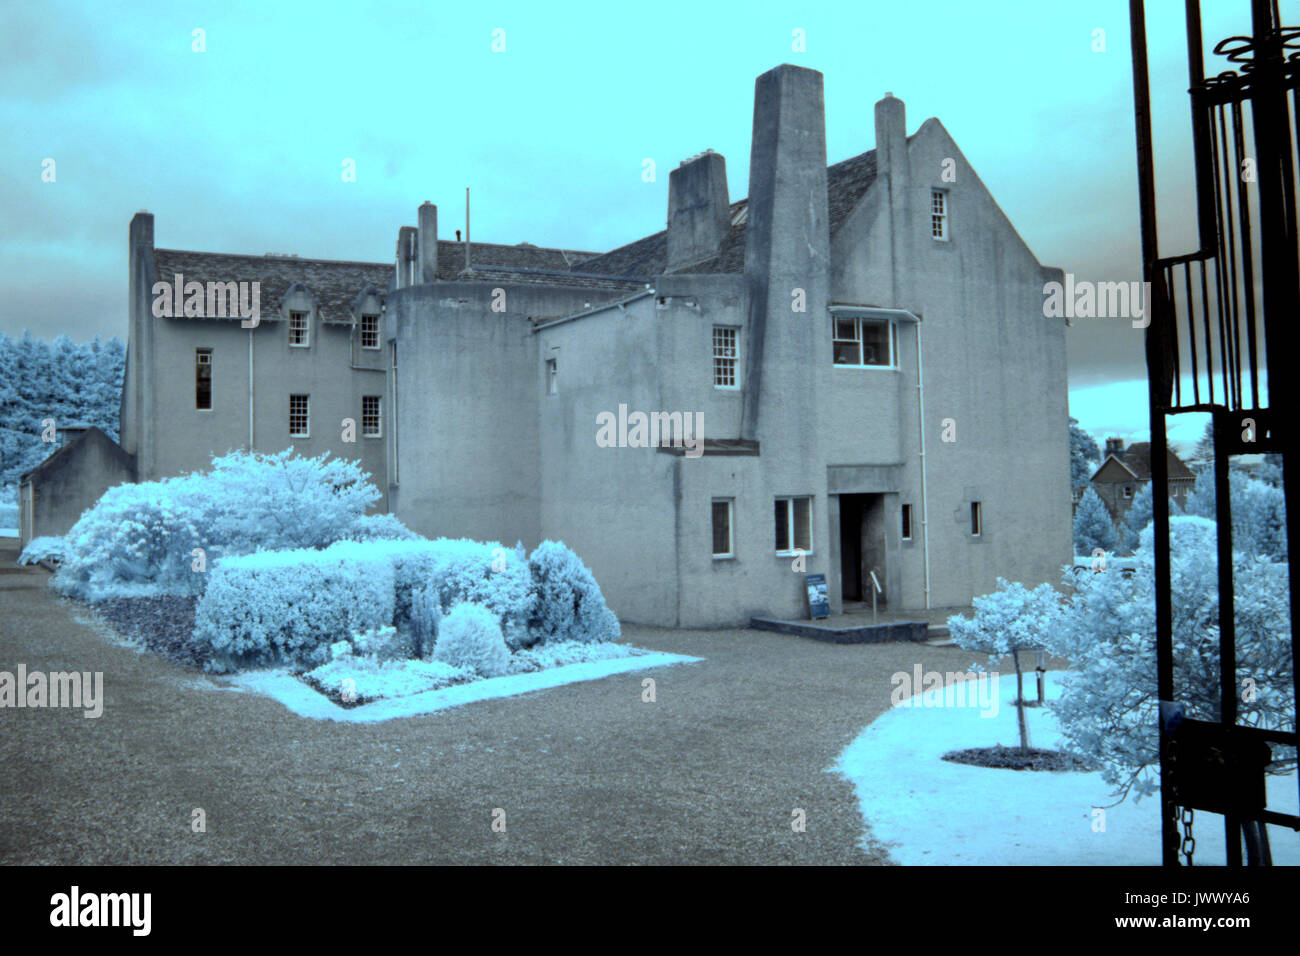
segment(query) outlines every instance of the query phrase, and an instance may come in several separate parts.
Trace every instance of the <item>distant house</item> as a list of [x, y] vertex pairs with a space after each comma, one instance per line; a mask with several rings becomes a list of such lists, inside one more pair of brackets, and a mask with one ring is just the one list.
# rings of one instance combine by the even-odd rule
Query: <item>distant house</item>
[[[1150, 442], [1135, 443], [1125, 448], [1121, 438], [1107, 438], [1103, 462], [1091, 477], [1090, 484], [1104, 503], [1113, 520], [1117, 523], [1121, 521], [1141, 487], [1151, 481]], [[1170, 449], [1168, 455], [1169, 496], [1181, 506], [1195, 485], [1196, 474]]]

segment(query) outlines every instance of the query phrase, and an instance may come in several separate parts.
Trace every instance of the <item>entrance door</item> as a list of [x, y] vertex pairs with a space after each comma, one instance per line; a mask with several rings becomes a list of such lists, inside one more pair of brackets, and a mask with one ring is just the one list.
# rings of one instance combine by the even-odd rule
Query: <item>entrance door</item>
[[[883, 590], [886, 582], [886, 558], [884, 504], [884, 494], [844, 494], [839, 496], [841, 573], [842, 597], [845, 602], [871, 602], [873, 588], [870, 574], [873, 570]], [[877, 606], [884, 607], [886, 596], [883, 591], [876, 595]]]

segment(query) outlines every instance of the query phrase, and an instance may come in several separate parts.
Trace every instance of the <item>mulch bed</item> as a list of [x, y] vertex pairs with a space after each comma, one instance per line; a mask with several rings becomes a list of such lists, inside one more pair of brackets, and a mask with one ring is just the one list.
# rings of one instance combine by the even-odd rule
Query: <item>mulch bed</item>
[[1090, 771], [1096, 769], [1095, 765], [1083, 758], [1059, 751], [1030, 748], [1027, 752], [1015, 747], [996, 746], [983, 748], [973, 748], [944, 754], [943, 759], [960, 764], [1003, 769], [1058, 772], [1079, 771]]
[[157, 597], [117, 598], [88, 606], [98, 614], [108, 626], [126, 638], [139, 641], [152, 651], [181, 666], [202, 670], [211, 658], [211, 649], [192, 640], [198, 598], [194, 596], [161, 596]]

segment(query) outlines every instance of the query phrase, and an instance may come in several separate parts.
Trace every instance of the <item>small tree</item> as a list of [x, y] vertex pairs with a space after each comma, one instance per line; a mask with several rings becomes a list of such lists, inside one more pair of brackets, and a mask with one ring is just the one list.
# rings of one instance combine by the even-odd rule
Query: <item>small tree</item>
[[1071, 417], [1069, 421], [1071, 485], [1076, 488], [1087, 485], [1096, 466], [1100, 460], [1101, 454], [1095, 439], [1080, 427], [1077, 420]]
[[1117, 543], [1115, 528], [1110, 516], [1104, 504], [1093, 489], [1089, 488], [1082, 497], [1074, 521], [1075, 554], [1090, 555], [1097, 549], [1109, 552], [1115, 550]]
[[997, 592], [976, 597], [973, 602], [975, 613], [970, 619], [957, 615], [949, 618], [948, 625], [953, 641], [964, 649], [988, 653], [993, 663], [1010, 654], [1014, 662], [1017, 684], [1017, 704], [1021, 751], [1029, 751], [1029, 738], [1024, 706], [1023, 675], [1018, 656], [1020, 650], [1041, 650], [1047, 646], [1061, 611], [1061, 598], [1054, 588], [1045, 583], [1029, 591], [1024, 585], [997, 578]]

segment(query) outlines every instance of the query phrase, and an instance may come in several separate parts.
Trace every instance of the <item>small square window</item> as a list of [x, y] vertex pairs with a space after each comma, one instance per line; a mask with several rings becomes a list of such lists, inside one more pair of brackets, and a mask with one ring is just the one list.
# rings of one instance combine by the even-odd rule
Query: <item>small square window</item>
[[729, 557], [733, 556], [732, 530], [732, 499], [713, 499], [712, 504], [712, 553], [714, 558]]
[[811, 497], [790, 497], [775, 499], [775, 550], [781, 554], [798, 552], [811, 553], [812, 549], [811, 524]]
[[976, 501], [971, 503], [970, 510], [971, 534], [979, 537], [982, 533], [982, 507], [981, 502]]
[[902, 540], [911, 540], [912, 536], [912, 508], [911, 504], [903, 504], [901, 507], [901, 536]]
[[380, 349], [379, 325], [379, 315], [361, 315], [361, 343], [363, 349]]
[[309, 347], [309, 314], [305, 312], [290, 312], [289, 319], [289, 345], [293, 347]]

